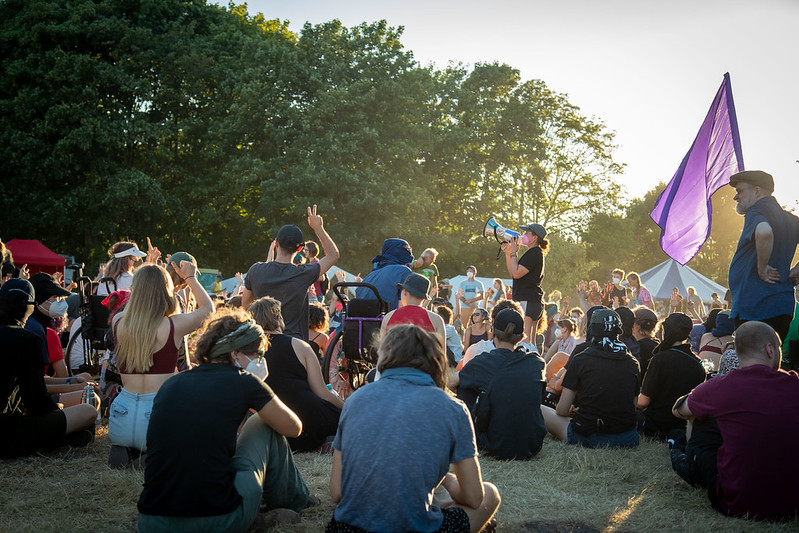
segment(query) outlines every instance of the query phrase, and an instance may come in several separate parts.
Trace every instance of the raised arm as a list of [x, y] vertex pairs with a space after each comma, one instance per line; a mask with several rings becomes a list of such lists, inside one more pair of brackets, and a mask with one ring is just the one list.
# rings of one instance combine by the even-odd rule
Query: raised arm
[[339, 251], [337, 247], [323, 227], [323, 218], [317, 214], [317, 204], [307, 208], [308, 220], [309, 226], [313, 229], [317, 236], [326, 255], [319, 261], [320, 267], [320, 275], [324, 273], [337, 262], [340, 256]]
[[193, 312], [175, 315], [172, 319], [174, 326], [174, 338], [178, 339], [198, 329], [206, 318], [214, 311], [214, 305], [208, 294], [199, 282], [197, 278], [197, 270], [195, 265], [188, 261], [181, 261], [179, 266], [176, 271], [187, 283], [197, 303], [197, 307]]
[[529, 271], [526, 267], [522, 266], [518, 263], [518, 254], [519, 246], [516, 238], [513, 238], [510, 242], [502, 244], [502, 249], [504, 250], [506, 258], [506, 265], [509, 275], [514, 279], [518, 279], [529, 273]]

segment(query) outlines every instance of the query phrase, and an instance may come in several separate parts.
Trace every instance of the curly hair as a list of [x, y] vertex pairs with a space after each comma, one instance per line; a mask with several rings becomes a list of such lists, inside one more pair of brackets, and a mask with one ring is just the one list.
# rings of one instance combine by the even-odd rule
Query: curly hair
[[[200, 364], [216, 362], [231, 364], [229, 353], [211, 357], [210, 353], [220, 338], [236, 330], [245, 323], [253, 320], [249, 314], [240, 308], [222, 308], [217, 310], [206, 320], [198, 333], [199, 337], [195, 345], [195, 355]], [[237, 349], [244, 354], [253, 354], [263, 346], [264, 350], [268, 349], [268, 337], [264, 336], [259, 339]]]
[[329, 317], [326, 308], [319, 302], [309, 302], [309, 327], [314, 330], [326, 333], [329, 328]]

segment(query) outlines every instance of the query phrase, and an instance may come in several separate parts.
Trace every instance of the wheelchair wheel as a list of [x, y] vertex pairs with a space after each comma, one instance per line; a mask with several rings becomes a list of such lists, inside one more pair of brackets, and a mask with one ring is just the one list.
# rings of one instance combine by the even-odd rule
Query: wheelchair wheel
[[68, 372], [71, 377], [73, 374], [71, 359], [73, 349], [77, 340], [80, 336], [80, 328], [70, 337], [66, 348], [64, 357]]
[[323, 378], [342, 399], [346, 399], [359, 387], [365, 383], [366, 375], [373, 365], [365, 361], [348, 359], [343, 352], [342, 334], [340, 331], [335, 333], [328, 343], [322, 365]]

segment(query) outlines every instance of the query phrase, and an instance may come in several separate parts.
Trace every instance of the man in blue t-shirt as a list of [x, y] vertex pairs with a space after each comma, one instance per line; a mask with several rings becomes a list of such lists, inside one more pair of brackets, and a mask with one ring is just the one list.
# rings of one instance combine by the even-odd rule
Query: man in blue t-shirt
[[469, 265], [466, 270], [467, 279], [460, 283], [457, 299], [460, 305], [460, 317], [462, 326], [465, 330], [470, 324], [470, 319], [474, 309], [478, 307], [483, 298], [484, 287], [481, 281], [475, 280], [476, 271], [476, 267]]
[[772, 195], [774, 188], [772, 176], [765, 172], [757, 170], [740, 172], [730, 177], [730, 185], [736, 189], [736, 212], [745, 216], [744, 227], [729, 268], [729, 284], [732, 297], [731, 317], [735, 319], [736, 327], [747, 321], [756, 320], [769, 324], [784, 340], [793, 317], [794, 305], [793, 288], [799, 281], [799, 263], [791, 269], [791, 262], [799, 242], [799, 218], [783, 209]]

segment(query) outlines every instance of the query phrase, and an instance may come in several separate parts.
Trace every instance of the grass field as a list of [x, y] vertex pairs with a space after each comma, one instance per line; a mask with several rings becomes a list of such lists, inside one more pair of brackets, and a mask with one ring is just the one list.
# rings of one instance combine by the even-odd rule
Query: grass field
[[[723, 517], [712, 510], [703, 491], [691, 488], [672, 472], [665, 444], [646, 441], [636, 450], [587, 450], [564, 445], [548, 438], [539, 457], [527, 462], [503, 462], [481, 457], [483, 478], [498, 485], [503, 501], [498, 514], [498, 531], [554, 533], [567, 532], [687, 531], [708, 532], [791, 532], [799, 530], [799, 522], [764, 524]], [[100, 428], [96, 441], [86, 449], [66, 449], [47, 455], [2, 462], [0, 474], [0, 530], [10, 532], [135, 531], [136, 505], [144, 475], [131, 471], [114, 471], [105, 466], [110, 443], [105, 428]], [[327, 490], [331, 458], [314, 454], [297, 454], [297, 463], [311, 491], [322, 499], [322, 505], [303, 511], [301, 523], [272, 530], [291, 532], [321, 532], [333, 511]]]

